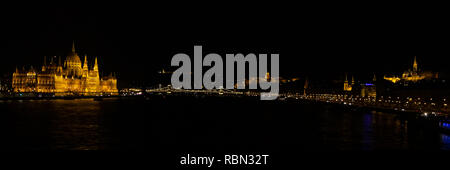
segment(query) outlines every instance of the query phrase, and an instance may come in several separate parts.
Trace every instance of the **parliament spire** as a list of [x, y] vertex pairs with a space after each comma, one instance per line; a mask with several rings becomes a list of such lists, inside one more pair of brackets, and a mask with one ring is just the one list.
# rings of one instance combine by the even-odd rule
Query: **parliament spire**
[[75, 53], [75, 44], [73, 40], [72, 52]]

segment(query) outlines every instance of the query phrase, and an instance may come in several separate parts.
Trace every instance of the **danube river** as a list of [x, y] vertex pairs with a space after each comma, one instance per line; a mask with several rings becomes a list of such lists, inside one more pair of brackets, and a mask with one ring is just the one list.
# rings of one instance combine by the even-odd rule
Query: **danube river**
[[118, 150], [131, 151], [168, 150], [176, 152], [240, 152], [262, 151], [275, 152], [287, 150], [310, 151], [419, 150], [450, 150], [450, 135], [438, 128], [418, 119], [414, 113], [395, 114], [368, 110], [361, 111], [328, 104], [304, 103], [293, 101], [260, 101], [256, 99], [206, 97], [174, 97], [158, 96], [148, 98], [106, 98], [102, 100], [86, 99], [65, 100], [61, 99], [49, 100], [0, 100], [1, 117], [0, 122], [2, 137], [0, 143], [7, 150], [20, 151], [25, 150]]

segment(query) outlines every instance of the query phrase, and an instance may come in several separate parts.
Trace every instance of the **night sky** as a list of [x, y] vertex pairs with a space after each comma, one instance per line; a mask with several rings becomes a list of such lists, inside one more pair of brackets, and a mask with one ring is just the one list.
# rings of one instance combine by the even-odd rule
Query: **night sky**
[[364, 8], [356, 10], [352, 8], [336, 8], [331, 6], [273, 5], [257, 6], [216, 4], [211, 6], [189, 7], [182, 5], [157, 5], [148, 6], [81, 7], [44, 9], [40, 8], [11, 8], [0, 11], [2, 18], [1, 42], [1, 54], [0, 73], [10, 75], [16, 66], [30, 65], [41, 67], [44, 56], [66, 56], [71, 49], [72, 41], [75, 41], [77, 52], [81, 55], [87, 54], [92, 64], [94, 56], [98, 56], [100, 68], [105, 76], [110, 72], [116, 72], [122, 87], [133, 81], [153, 82], [158, 70], [169, 67], [172, 56], [177, 53], [186, 53], [193, 57], [193, 45], [202, 45], [205, 53], [214, 52], [223, 56], [227, 53], [280, 53], [280, 76], [320, 76], [326, 79], [335, 79], [345, 72], [365, 74], [375, 72], [400, 72], [411, 67], [414, 55], [418, 57], [419, 67], [425, 70], [449, 72], [448, 64], [444, 60], [449, 57], [449, 30], [447, 21], [439, 11], [426, 12], [415, 8], [394, 9]]

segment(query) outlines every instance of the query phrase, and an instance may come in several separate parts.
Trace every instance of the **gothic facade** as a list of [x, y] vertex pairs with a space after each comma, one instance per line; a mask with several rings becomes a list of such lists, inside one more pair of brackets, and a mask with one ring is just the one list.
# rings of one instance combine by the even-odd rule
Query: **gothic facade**
[[12, 86], [15, 92], [53, 93], [53, 94], [61, 96], [70, 95], [91, 96], [98, 95], [118, 95], [117, 82], [117, 78], [111, 74], [108, 76], [100, 77], [97, 59], [95, 57], [95, 62], [91, 68], [88, 64], [87, 56], [84, 57], [84, 61], [83, 65], [75, 50], [75, 46], [73, 43], [72, 51], [66, 58], [63, 65], [61, 62], [61, 58], [59, 56], [58, 63], [54, 62], [56, 57], [50, 59], [52, 60], [48, 64], [44, 56], [44, 64], [39, 71], [32, 67], [28, 69], [18, 69], [13, 73]]

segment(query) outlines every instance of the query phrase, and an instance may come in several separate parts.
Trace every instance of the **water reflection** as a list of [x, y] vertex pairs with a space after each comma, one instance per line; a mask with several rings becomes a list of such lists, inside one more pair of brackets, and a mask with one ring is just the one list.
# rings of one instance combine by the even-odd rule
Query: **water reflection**
[[[365, 121], [365, 123], [370, 123], [372, 128], [368, 131], [364, 131], [361, 133], [372, 137], [371, 143], [367, 142], [365, 143], [372, 144], [373, 149], [387, 148], [392, 149], [401, 149], [406, 147], [407, 139], [407, 131], [406, 129], [407, 125], [406, 120], [402, 120], [398, 115], [380, 112], [375, 112], [373, 111], [368, 113], [364, 113], [364, 115], [371, 115], [373, 121]], [[365, 116], [368, 117], [370, 116]]]
[[[0, 122], [0, 130], [4, 138], [0, 143], [12, 150], [107, 150], [111, 149], [128, 150], [141, 150], [148, 145], [157, 148], [171, 148], [182, 149], [194, 145], [196, 149], [217, 148], [224, 150], [236, 148], [264, 148], [282, 148], [286, 146], [292, 147], [297, 145], [303, 150], [411, 150], [450, 150], [450, 140], [448, 134], [443, 134], [439, 130], [427, 127], [413, 116], [373, 111], [358, 111], [339, 108], [323, 105], [274, 104], [263, 107], [259, 104], [249, 107], [246, 103], [238, 104], [234, 107], [222, 107], [223, 102], [206, 100], [202, 103], [194, 100], [182, 101], [176, 100], [169, 104], [164, 100], [157, 101], [135, 100], [111, 100], [95, 101], [91, 99], [81, 99], [77, 100], [43, 100], [5, 101], [0, 104], [0, 110], [5, 111]], [[221, 133], [185, 133], [199, 131]], [[294, 139], [294, 134], [301, 134], [301, 139]], [[145, 136], [151, 137], [151, 141], [144, 142]], [[172, 107], [183, 102], [187, 103], [178, 107]], [[448, 127], [448, 124], [440, 123], [441, 127]], [[245, 110], [236, 112], [237, 107]], [[145, 132], [144, 123], [148, 126]], [[221, 112], [215, 111], [221, 107]], [[251, 135], [245, 130], [251, 130]], [[204, 108], [200, 112], [197, 108]]]
[[[441, 139], [442, 145], [441, 149], [446, 150], [450, 150], [450, 136], [447, 134], [443, 134], [445, 133], [441, 134]], [[440, 121], [439, 126], [448, 132], [450, 129], [450, 123], [445, 122], [441, 122]]]
[[362, 142], [362, 149], [365, 150], [371, 150], [374, 148], [372, 147], [374, 142], [372, 136], [373, 135], [369, 135], [373, 132], [373, 114], [369, 113], [365, 113], [363, 117], [363, 125]]
[[14, 128], [15, 130], [11, 132], [11, 143], [18, 150], [52, 150], [56, 149], [73, 150], [94, 150], [105, 149], [107, 142], [111, 141], [108, 134], [109, 132], [102, 119], [104, 113], [100, 102], [89, 99], [65, 100], [36, 100], [14, 101], [6, 105], [7, 115], [11, 122], [8, 128]]
[[48, 102], [50, 111], [56, 113], [51, 121], [51, 128], [50, 135], [54, 142], [53, 149], [63, 149], [86, 150], [94, 150], [103, 149], [103, 144], [108, 140], [105, 134], [107, 134], [107, 130], [103, 126], [100, 118], [103, 113], [99, 102], [95, 101], [92, 99], [78, 99], [73, 101], [65, 100], [55, 100]]
[[387, 149], [391, 150], [404, 149], [409, 149], [414, 147], [415, 141], [413, 140], [422, 140], [422, 136], [415, 135], [413, 139], [410, 139], [408, 126], [410, 126], [409, 119], [396, 114], [373, 111], [334, 111], [325, 112], [326, 116], [319, 121], [325, 121], [319, 125], [321, 130], [319, 133], [323, 134], [322, 143], [327, 149], [350, 150], [382, 150]]
[[441, 149], [444, 150], [450, 150], [450, 136], [446, 134], [441, 134], [441, 139], [442, 145]]

